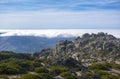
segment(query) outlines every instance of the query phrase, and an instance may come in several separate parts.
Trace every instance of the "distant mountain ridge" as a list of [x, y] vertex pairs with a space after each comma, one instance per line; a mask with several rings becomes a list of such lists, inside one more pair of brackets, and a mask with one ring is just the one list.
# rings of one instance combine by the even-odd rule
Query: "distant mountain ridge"
[[63, 40], [67, 39], [71, 40], [75, 37], [64, 37], [60, 36], [52, 38], [43, 37], [37, 36], [1, 36], [0, 39], [0, 51], [11, 51], [21, 53], [30, 53], [42, 51], [40, 50], [46, 48], [50, 48], [54, 47], [54, 46], [59, 40]]

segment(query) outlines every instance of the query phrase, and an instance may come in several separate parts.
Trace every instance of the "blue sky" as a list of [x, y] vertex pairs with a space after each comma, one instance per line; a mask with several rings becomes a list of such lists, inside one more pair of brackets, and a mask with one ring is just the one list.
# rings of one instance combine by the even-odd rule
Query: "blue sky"
[[120, 29], [120, 0], [0, 0], [0, 29]]

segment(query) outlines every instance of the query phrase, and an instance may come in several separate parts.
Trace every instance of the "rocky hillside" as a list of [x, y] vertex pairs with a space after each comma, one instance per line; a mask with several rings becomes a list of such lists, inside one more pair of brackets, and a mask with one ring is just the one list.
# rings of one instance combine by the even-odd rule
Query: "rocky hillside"
[[69, 57], [70, 57], [84, 64], [85, 65], [91, 65], [93, 63], [111, 62], [113, 62], [120, 63], [120, 39], [113, 36], [114, 35], [108, 35], [110, 34], [99, 32], [101, 33], [95, 34], [89, 34], [87, 33], [81, 36], [82, 37], [77, 37], [74, 41], [64, 40], [61, 41], [57, 43], [55, 47], [51, 49], [43, 49], [39, 54], [39, 56], [41, 59], [44, 58], [50, 59], [56, 62], [57, 61], [61, 59], [62, 60], [63, 58], [63, 60]]
[[25, 53], [16, 53], [8, 51], [1, 51], [0, 54], [0, 78], [5, 79], [120, 79], [120, 39], [108, 34], [104, 33], [100, 33], [96, 34], [85, 34], [82, 36], [77, 38], [73, 41], [63, 40], [57, 43], [54, 48], [43, 49], [40, 53], [27, 54]]

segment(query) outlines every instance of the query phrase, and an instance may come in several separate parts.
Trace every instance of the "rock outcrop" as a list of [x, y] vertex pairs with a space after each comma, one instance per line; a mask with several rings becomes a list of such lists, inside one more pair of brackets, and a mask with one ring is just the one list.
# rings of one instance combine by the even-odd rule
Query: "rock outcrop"
[[[120, 39], [106, 33], [101, 32], [97, 34], [89, 34], [87, 33], [80, 37], [78, 37], [73, 41], [63, 40], [57, 43], [55, 47], [52, 49], [45, 49], [40, 52], [39, 55], [40, 58], [47, 58], [56, 60], [60, 59], [59, 60], [63, 59], [65, 61], [62, 61], [61, 60], [62, 64], [66, 62], [67, 61], [69, 61], [69, 59], [65, 60], [65, 59], [69, 57], [74, 59], [78, 61], [79, 62], [85, 63], [83, 64], [85, 65], [89, 65], [93, 63], [110, 62], [114, 62], [120, 60]], [[70, 61], [72, 61], [73, 61], [71, 58]]]

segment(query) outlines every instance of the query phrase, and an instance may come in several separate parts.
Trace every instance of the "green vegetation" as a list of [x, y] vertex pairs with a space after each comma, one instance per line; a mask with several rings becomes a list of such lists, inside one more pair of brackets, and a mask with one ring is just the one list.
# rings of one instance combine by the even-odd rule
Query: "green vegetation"
[[59, 75], [66, 79], [78, 79], [69, 72], [64, 72]]
[[83, 75], [85, 76], [89, 79], [99, 78], [100, 79], [120, 79], [120, 74], [116, 73], [113, 74], [108, 72], [109, 71], [111, 70], [109, 69], [113, 69], [111, 68], [115, 69], [119, 68], [120, 65], [113, 63], [100, 63], [102, 64], [98, 63], [100, 64], [94, 64], [90, 66], [90, 70]]
[[97, 64], [94, 64], [89, 68], [94, 69], [106, 70], [109, 70], [111, 67], [112, 66], [108, 63], [104, 63], [100, 64], [101, 63]]
[[53, 76], [47, 73], [42, 73], [38, 75], [41, 75], [42, 79], [53, 79]]
[[8, 63], [4, 63], [6, 64], [0, 64], [0, 74], [18, 74], [22, 73], [22, 69], [23, 70], [19, 65]]
[[[21, 74], [21, 76], [17, 78], [17, 77], [12, 79], [53, 79], [53, 77], [58, 76], [60, 76], [64, 78], [65, 79], [85, 79], [83, 78], [90, 79], [118, 79], [120, 78], [119, 74], [114, 73], [116, 74], [115, 75], [108, 72], [109, 71], [111, 70], [109, 69], [115, 69], [120, 70], [120, 65], [113, 63], [102, 63], [94, 64], [90, 66], [89, 66], [87, 71], [83, 72], [82, 71], [84, 67], [83, 68], [78, 66], [79, 67], [75, 67], [71, 68], [67, 67], [67, 64], [66, 66], [56, 65], [58, 66], [54, 65], [56, 66], [52, 65], [50, 65], [48, 64], [52, 61], [49, 59], [40, 59], [36, 57], [33, 57], [29, 54], [22, 54], [24, 53], [20, 54], [21, 53], [7, 52], [4, 51], [0, 52], [0, 78], [5, 79], [9, 79], [8, 76], [9, 75], [16, 75]], [[81, 76], [77, 76], [75, 73], [78, 71], [82, 72], [81, 73]], [[70, 60], [68, 63], [71, 63], [75, 60]], [[67, 63], [67, 60], [65, 61], [63, 62], [66, 63]], [[32, 73], [29, 73], [30, 72]]]
[[4, 75], [0, 75], [0, 79], [10, 79], [8, 77]]
[[59, 75], [64, 72], [67, 72], [69, 70], [67, 68], [60, 66], [52, 66], [54, 67], [50, 67], [50, 73], [52, 73], [54, 75]]
[[120, 77], [112, 75], [104, 75], [100, 78], [103, 79], [120, 79]]
[[39, 68], [35, 68], [35, 72], [40, 73], [49, 73], [49, 70], [45, 67], [37, 67]]
[[39, 75], [35, 74], [27, 74], [23, 75], [20, 79], [41, 79], [43, 78]]
[[117, 69], [120, 70], [120, 64], [111, 63], [110, 65], [111, 65], [113, 69]]
[[90, 66], [91, 69], [95, 69], [104, 70], [108, 70], [113, 68], [114, 69], [119, 69], [120, 71], [120, 64], [110, 63], [100, 63], [98, 64], [94, 64]]

